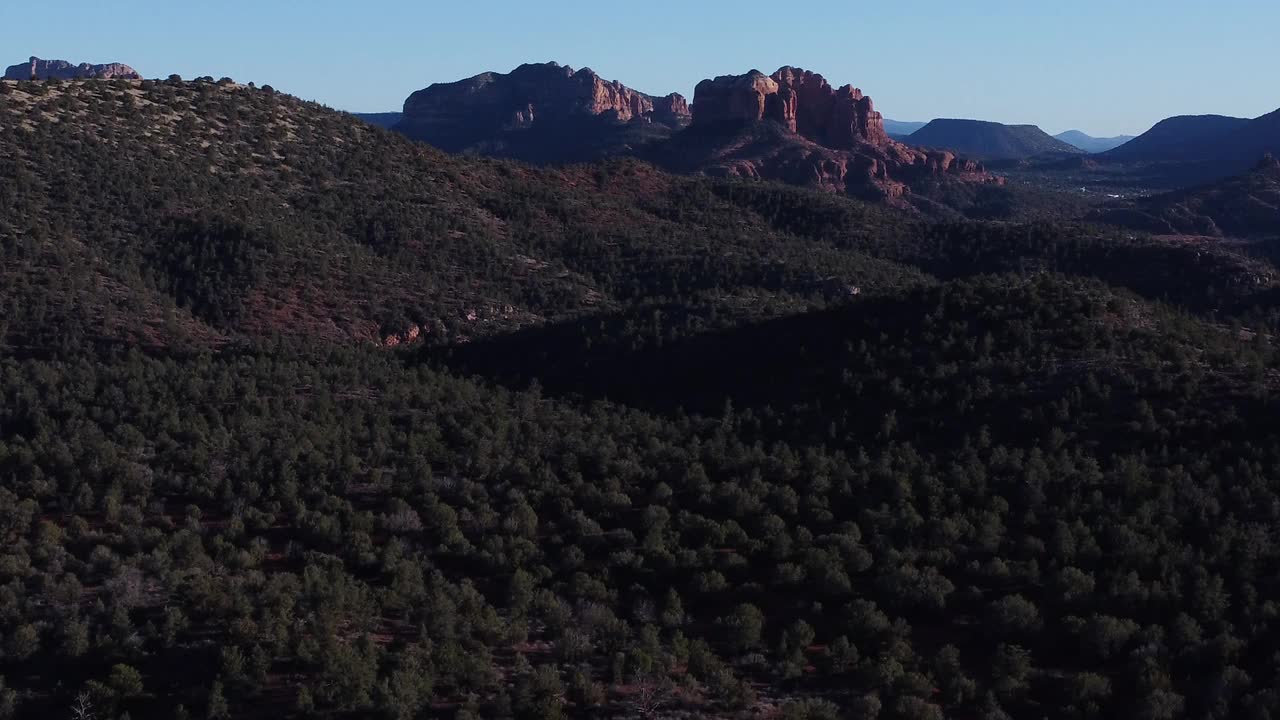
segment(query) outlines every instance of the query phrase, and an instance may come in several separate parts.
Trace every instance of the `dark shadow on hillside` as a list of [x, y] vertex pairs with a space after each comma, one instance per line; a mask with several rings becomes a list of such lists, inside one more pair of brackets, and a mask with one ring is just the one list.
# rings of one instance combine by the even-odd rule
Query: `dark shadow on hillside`
[[[696, 322], [670, 307], [647, 307], [624, 314], [567, 322], [451, 349], [444, 360], [451, 369], [521, 389], [535, 383], [551, 394], [614, 402], [657, 413], [686, 413], [731, 420], [750, 436], [819, 444], [895, 440], [939, 446], [963, 442], [983, 427], [1006, 442], [1035, 442], [1041, 438], [1027, 431], [1077, 386], [1125, 378], [1094, 405], [1086, 432], [1098, 443], [1136, 419], [1128, 416], [1138, 396], [1152, 397], [1155, 374], [1113, 351], [1119, 335], [1142, 344], [1149, 306], [1092, 282], [1047, 275], [1037, 278], [985, 277], [917, 291], [901, 298], [856, 300], [846, 306], [730, 328], [696, 332]], [[1206, 324], [1193, 322], [1194, 338], [1150, 350], [1151, 357], [1192, 356], [1219, 341]]]

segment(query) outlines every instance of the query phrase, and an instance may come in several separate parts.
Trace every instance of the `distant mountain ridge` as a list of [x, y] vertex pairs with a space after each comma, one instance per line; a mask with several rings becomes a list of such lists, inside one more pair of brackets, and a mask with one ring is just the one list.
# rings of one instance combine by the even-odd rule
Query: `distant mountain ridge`
[[1080, 149], [1049, 135], [1034, 125], [1006, 125], [994, 122], [962, 119], [936, 119], [907, 138], [905, 142], [920, 147], [943, 148], [983, 160], [1018, 160], [1051, 153], [1070, 154], [1081, 154]]
[[1108, 160], [1129, 161], [1159, 161], [1199, 159], [1205, 145], [1205, 141], [1223, 137], [1246, 126], [1250, 121], [1246, 119], [1219, 115], [1200, 115], [1196, 116], [1175, 116], [1161, 121], [1144, 133], [1125, 144], [1105, 153], [1104, 158]]
[[1234, 166], [1246, 166], [1260, 156], [1280, 157], [1280, 109], [1254, 119], [1239, 129], [1227, 135], [1217, 149], [1224, 162]]
[[884, 125], [887, 133], [892, 137], [899, 139], [904, 138], [926, 126], [928, 122], [900, 121], [884, 118]]
[[400, 112], [384, 112], [380, 113], [350, 113], [354, 116], [372, 125], [383, 128], [388, 129], [394, 128], [401, 120], [404, 115]]
[[1104, 138], [1091, 136], [1079, 130], [1069, 130], [1053, 137], [1088, 153], [1101, 153], [1118, 147], [1132, 140], [1135, 136], [1124, 135]]
[[62, 80], [79, 79], [141, 79], [141, 75], [130, 66], [119, 63], [94, 64], [82, 63], [76, 65], [64, 60], [45, 60], [31, 55], [27, 62], [10, 66], [5, 70], [4, 79], [17, 81], [58, 79]]
[[1263, 156], [1280, 154], [1280, 110], [1252, 119], [1216, 115], [1184, 116], [1169, 118], [1158, 123], [1148, 131], [1126, 144], [1097, 156], [1100, 162], [1114, 164], [1147, 165], [1158, 168], [1178, 184], [1183, 186], [1226, 178], [1247, 172]]

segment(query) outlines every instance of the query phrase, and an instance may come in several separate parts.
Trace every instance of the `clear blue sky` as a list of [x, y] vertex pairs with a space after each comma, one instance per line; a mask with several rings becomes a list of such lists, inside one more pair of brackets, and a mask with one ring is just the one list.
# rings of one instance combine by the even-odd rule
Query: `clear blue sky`
[[62, 0], [52, 3], [0, 1], [0, 65], [18, 62], [30, 55], [94, 62], [119, 61], [134, 65], [146, 76], [224, 76], [260, 83], [354, 112], [395, 110], [414, 89], [491, 70], [506, 71], [523, 62], [551, 60], [596, 71], [647, 93], [688, 93], [702, 77], [795, 65], [819, 71], [836, 84], [853, 83], [872, 96], [885, 116], [900, 120], [963, 117], [1038, 124], [1053, 133], [1075, 127], [1095, 135], [1139, 132], [1169, 115], [1208, 112], [1253, 117], [1280, 107], [1279, 1], [1275, 0], [884, 0], [814, 0], [788, 3], [775, 0], [383, 0], [377, 3], [325, 0], [220, 0], [216, 2], [141, 0]]

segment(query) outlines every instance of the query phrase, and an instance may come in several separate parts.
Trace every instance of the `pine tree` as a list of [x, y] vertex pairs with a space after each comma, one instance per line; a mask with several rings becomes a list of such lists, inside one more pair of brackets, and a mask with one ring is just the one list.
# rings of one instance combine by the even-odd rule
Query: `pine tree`
[[219, 679], [215, 680], [209, 691], [208, 708], [206, 717], [210, 720], [225, 720], [230, 718], [229, 706], [224, 694], [223, 680]]

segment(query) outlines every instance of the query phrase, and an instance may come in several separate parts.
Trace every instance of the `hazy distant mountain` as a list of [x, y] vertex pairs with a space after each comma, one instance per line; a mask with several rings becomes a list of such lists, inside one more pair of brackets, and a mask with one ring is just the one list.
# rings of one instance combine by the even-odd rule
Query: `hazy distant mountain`
[[403, 114], [399, 112], [385, 112], [383, 113], [351, 113], [356, 117], [370, 124], [383, 128], [390, 129], [400, 122]]
[[1132, 140], [1135, 136], [1125, 135], [1105, 138], [1093, 137], [1079, 130], [1070, 130], [1053, 137], [1089, 153], [1101, 153], [1118, 147]]
[[1165, 174], [1182, 185], [1224, 178], [1247, 172], [1264, 154], [1280, 154], [1280, 110], [1251, 120], [1215, 115], [1174, 117], [1162, 121], [1147, 132], [1126, 144], [1098, 156], [1099, 160], [1110, 163], [1141, 164], [1160, 167]]
[[1280, 109], [1256, 118], [1239, 129], [1224, 136], [1220, 142], [1213, 143], [1211, 152], [1207, 147], [1205, 152], [1212, 158], [1221, 158], [1221, 168], [1235, 173], [1239, 167], [1247, 167], [1262, 155], [1280, 156]]
[[1079, 148], [1050, 136], [1039, 128], [1031, 125], [1005, 125], [993, 122], [957, 119], [936, 119], [905, 139], [910, 144], [925, 147], [949, 149], [982, 160], [1015, 160], [1053, 153], [1078, 154], [1082, 152]]
[[917, 122], [899, 121], [888, 119], [884, 119], [883, 121], [886, 132], [891, 137], [900, 139], [910, 135], [926, 126], [928, 122]]
[[[1105, 153], [1104, 158], [1108, 160], [1158, 162], [1193, 160], [1203, 160], [1215, 141], [1251, 123], [1247, 119], [1215, 115], [1194, 116], [1179, 116], [1166, 119], [1158, 123], [1145, 133], [1125, 144]], [[1261, 150], [1253, 158], [1261, 156]]]

